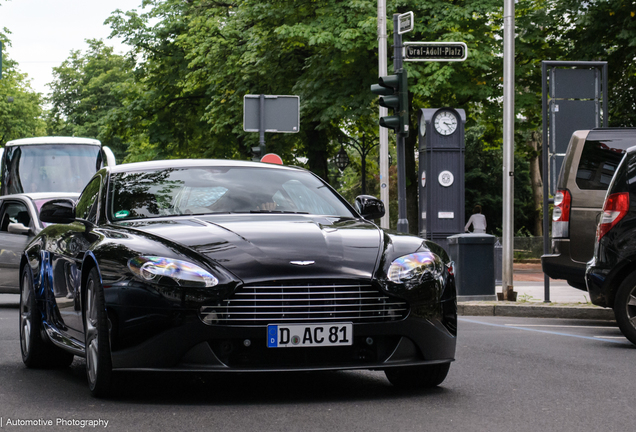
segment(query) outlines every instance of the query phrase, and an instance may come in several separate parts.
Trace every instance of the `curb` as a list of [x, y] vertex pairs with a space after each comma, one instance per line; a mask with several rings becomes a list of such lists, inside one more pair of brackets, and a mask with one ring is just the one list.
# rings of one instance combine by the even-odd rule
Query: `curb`
[[615, 320], [614, 311], [609, 308], [582, 306], [571, 306], [554, 304], [554, 306], [532, 305], [497, 304], [458, 303], [458, 315], [463, 316], [500, 316], [511, 317], [544, 318], [579, 319], [602, 320]]

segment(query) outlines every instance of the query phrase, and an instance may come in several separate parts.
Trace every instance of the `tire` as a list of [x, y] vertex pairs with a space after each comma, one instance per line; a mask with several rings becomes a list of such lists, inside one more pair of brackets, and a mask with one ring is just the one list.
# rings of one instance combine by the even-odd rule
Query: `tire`
[[112, 364], [110, 347], [109, 322], [105, 306], [104, 295], [97, 269], [95, 267], [90, 270], [86, 285], [86, 293], [83, 312], [84, 320], [86, 356], [86, 369], [89, 388], [94, 397], [105, 397], [111, 394], [112, 388]]
[[24, 266], [21, 276], [20, 295], [20, 343], [22, 358], [25, 365], [29, 368], [43, 368], [68, 367], [73, 361], [74, 355], [59, 348], [43, 337], [43, 329], [41, 312], [37, 309], [35, 295], [31, 273], [28, 267]]
[[416, 388], [432, 388], [441, 384], [445, 379], [449, 371], [450, 363], [442, 363], [433, 365], [390, 368], [385, 370], [385, 374], [390, 383], [399, 388], [411, 389]]
[[622, 282], [617, 292], [614, 303], [614, 313], [619, 327], [624, 336], [634, 344], [636, 344], [636, 273], [633, 273]]

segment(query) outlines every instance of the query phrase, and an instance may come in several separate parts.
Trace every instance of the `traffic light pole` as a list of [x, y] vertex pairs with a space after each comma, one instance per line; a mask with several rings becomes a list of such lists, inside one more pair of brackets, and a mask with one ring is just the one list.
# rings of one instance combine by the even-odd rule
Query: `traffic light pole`
[[[397, 165], [398, 183], [398, 215], [397, 232], [409, 233], [409, 226], [407, 217], [406, 194], [405, 152], [405, 137], [403, 131], [399, 131], [396, 135]], [[403, 68], [402, 45], [402, 36], [397, 30], [399, 26], [398, 18], [399, 14], [393, 14], [394, 42], [394, 58], [393, 69], [395, 74]]]

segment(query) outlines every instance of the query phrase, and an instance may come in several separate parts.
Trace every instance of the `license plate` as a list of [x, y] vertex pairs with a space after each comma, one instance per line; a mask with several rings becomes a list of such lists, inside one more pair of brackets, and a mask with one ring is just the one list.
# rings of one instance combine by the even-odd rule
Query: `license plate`
[[352, 323], [329, 323], [330, 324], [294, 325], [273, 324], [267, 326], [268, 341], [267, 346], [271, 348], [296, 347], [314, 347], [337, 346], [345, 346], [352, 345]]

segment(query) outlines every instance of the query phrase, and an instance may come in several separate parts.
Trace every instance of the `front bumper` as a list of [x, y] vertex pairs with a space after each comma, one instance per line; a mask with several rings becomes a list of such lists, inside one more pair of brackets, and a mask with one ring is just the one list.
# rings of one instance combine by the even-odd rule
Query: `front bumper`
[[353, 324], [353, 346], [339, 347], [267, 348], [267, 326], [229, 326], [221, 325], [211, 326], [202, 323], [194, 310], [182, 317], [179, 324], [168, 328], [139, 343], [117, 349], [117, 343], [113, 344], [112, 357], [114, 370], [219, 371], [251, 372], [362, 369], [384, 369], [388, 367], [443, 363], [453, 361], [455, 356], [456, 338], [440, 319], [428, 319], [411, 316], [395, 322]]
[[569, 239], [553, 239], [553, 254], [549, 254], [541, 256], [542, 268], [543, 272], [553, 279], [564, 279], [572, 286], [582, 290], [586, 290], [585, 277], [586, 263], [575, 261], [571, 259], [570, 248], [570, 243]]

